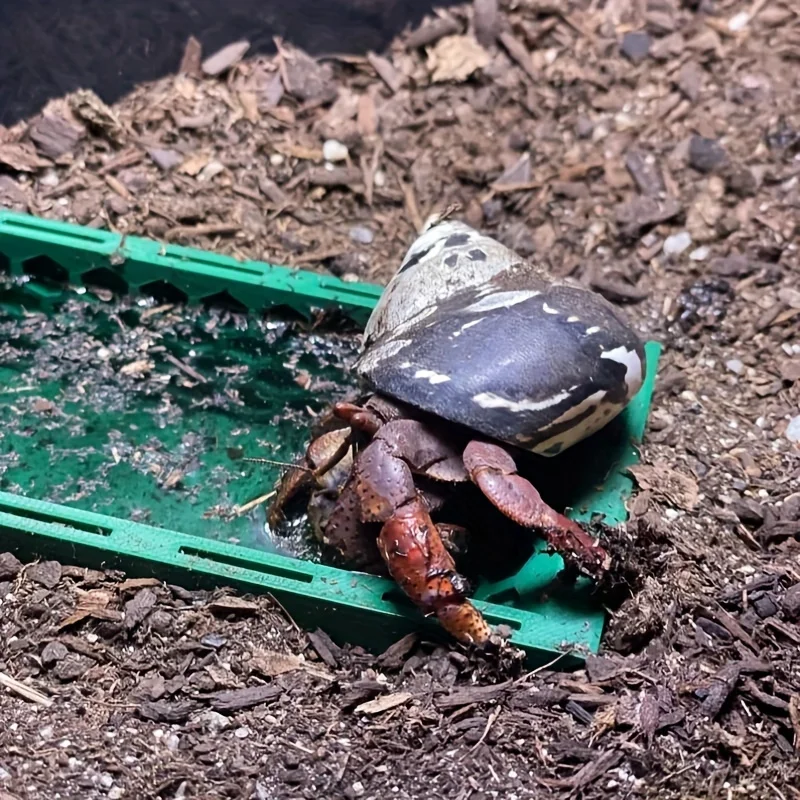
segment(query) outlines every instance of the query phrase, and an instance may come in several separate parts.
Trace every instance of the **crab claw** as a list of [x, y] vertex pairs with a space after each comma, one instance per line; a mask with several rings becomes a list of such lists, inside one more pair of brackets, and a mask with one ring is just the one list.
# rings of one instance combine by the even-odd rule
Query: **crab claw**
[[610, 565], [610, 558], [604, 549], [576, 523], [549, 507], [532, 484], [517, 473], [517, 467], [511, 455], [500, 446], [484, 442], [471, 441], [464, 450], [464, 463], [472, 480], [489, 500], [505, 515], [522, 526], [540, 531], [554, 550], [564, 557], [564, 562], [576, 568], [582, 573], [597, 579], [603, 576]]
[[469, 589], [467, 581], [457, 573], [453, 559], [447, 550], [423, 502], [416, 498], [399, 507], [384, 524], [378, 538], [379, 548], [392, 576], [411, 600], [427, 615], [435, 615], [443, 627], [458, 640], [468, 644], [483, 644], [489, 640], [491, 629], [480, 613], [468, 599]]

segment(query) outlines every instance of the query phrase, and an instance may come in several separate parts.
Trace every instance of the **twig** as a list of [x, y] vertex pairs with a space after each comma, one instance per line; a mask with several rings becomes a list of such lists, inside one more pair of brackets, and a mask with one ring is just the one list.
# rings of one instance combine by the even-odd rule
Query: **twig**
[[240, 516], [248, 512], [253, 508], [259, 505], [277, 494], [277, 491], [271, 491], [252, 500], [242, 505], [235, 506], [233, 510], [236, 516]]
[[281, 610], [283, 614], [297, 632], [302, 634], [303, 631], [286, 609], [284, 605], [271, 593], [267, 593], [267, 597]]
[[571, 653], [564, 651], [550, 661], [532, 670], [514, 681], [515, 685], [525, 681], [529, 678], [538, 674], [548, 669], [570, 654]]
[[401, 189], [404, 197], [406, 209], [413, 225], [417, 233], [422, 231], [424, 224], [419, 208], [412, 184], [404, 181], [400, 180]]
[[164, 358], [189, 376], [198, 381], [203, 383], [207, 383], [207, 379], [202, 375], [191, 367], [170, 353], [163, 353]]
[[491, 188], [492, 192], [496, 194], [506, 194], [521, 191], [526, 191], [540, 189], [543, 184], [539, 181], [524, 181], [526, 182], [504, 183], [492, 183]]
[[238, 224], [224, 223], [206, 223], [193, 226], [178, 226], [167, 231], [164, 235], [165, 241], [170, 241], [185, 236], [212, 235], [228, 235], [237, 233], [242, 229]]
[[0, 672], [0, 685], [4, 686], [13, 692], [24, 698], [47, 708], [52, 706], [53, 700], [40, 692], [22, 683], [3, 672]]
[[[500, 714], [502, 709], [498, 707], [490, 714], [483, 732], [480, 738], [471, 749], [470, 753], [475, 751], [485, 740], [492, 726]], [[463, 757], [466, 758], [467, 754]]]

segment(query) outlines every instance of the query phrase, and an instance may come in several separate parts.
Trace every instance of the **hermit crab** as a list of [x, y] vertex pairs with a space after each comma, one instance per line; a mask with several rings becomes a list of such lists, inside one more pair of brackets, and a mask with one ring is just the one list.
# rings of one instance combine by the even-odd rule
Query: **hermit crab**
[[355, 371], [367, 389], [359, 403], [337, 402], [299, 465], [284, 474], [269, 512], [270, 523], [277, 524], [289, 499], [301, 492], [310, 492], [309, 517], [322, 539], [345, 555], [357, 569], [380, 559], [408, 597], [425, 615], [434, 615], [448, 632], [462, 642], [484, 644], [492, 630], [469, 598], [471, 588], [456, 568], [453, 552], [458, 550], [458, 531], [437, 516], [451, 487], [471, 487], [517, 525], [540, 534], [571, 568], [599, 580], [610, 565], [605, 549], [576, 523], [547, 506], [534, 486], [517, 472], [517, 461], [525, 453], [552, 458], [615, 419], [642, 386], [646, 353], [638, 336], [611, 303], [579, 283], [554, 277], [544, 269], [463, 223], [443, 216], [431, 217], [386, 288], [368, 322]]

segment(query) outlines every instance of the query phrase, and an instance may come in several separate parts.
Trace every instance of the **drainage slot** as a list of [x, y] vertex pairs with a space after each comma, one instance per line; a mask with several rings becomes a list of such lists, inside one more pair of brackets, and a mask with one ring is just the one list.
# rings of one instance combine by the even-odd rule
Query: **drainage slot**
[[56, 515], [19, 508], [11, 504], [0, 502], [0, 512], [9, 514], [18, 518], [35, 520], [44, 523], [60, 525], [84, 532], [97, 535], [108, 536], [113, 532], [112, 529], [97, 525], [76, 521]]
[[181, 547], [179, 552], [183, 555], [200, 558], [216, 563], [262, 573], [310, 584], [313, 580], [313, 576], [304, 572], [274, 565], [263, 564], [245, 559], [226, 555], [193, 547]]

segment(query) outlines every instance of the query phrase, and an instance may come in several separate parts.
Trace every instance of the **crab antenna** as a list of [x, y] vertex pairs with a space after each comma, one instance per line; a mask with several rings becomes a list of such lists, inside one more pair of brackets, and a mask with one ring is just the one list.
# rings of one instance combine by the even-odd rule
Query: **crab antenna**
[[297, 469], [309, 472], [313, 472], [313, 470], [307, 467], [287, 462], [259, 457], [243, 457], [237, 460], [239, 460], [244, 462], [255, 463], [277, 466], [289, 469]]

